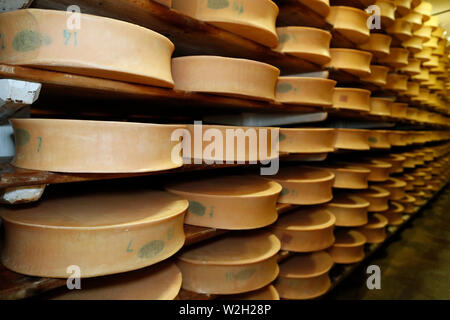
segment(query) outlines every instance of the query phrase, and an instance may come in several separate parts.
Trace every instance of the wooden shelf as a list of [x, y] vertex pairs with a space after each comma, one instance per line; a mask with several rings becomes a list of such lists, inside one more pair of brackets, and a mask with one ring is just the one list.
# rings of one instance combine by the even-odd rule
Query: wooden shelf
[[153, 30], [166, 36], [174, 43], [176, 48], [175, 56], [205, 54], [244, 58], [261, 61], [275, 66], [288, 73], [296, 73], [318, 71], [322, 67], [293, 56], [281, 54], [250, 40], [200, 21], [193, 19], [150, 0], [104, 0], [100, 1], [94, 0], [35, 0], [32, 7], [46, 9], [66, 10], [71, 5], [78, 5], [83, 13], [92, 14], [130, 22]]
[[326, 22], [325, 18], [315, 11], [314, 10], [313, 3], [311, 7], [297, 0], [276, 0], [277, 4], [280, 10], [279, 15], [277, 21], [277, 26], [303, 26], [314, 27], [328, 30], [332, 30], [332, 25]]
[[[0, 301], [5, 299], [12, 300], [29, 298], [63, 286], [67, 283], [65, 279], [61, 279], [34, 277], [19, 274], [6, 269], [0, 262]], [[184, 229], [186, 237], [185, 246], [187, 246], [219, 236], [232, 231], [209, 228], [199, 227], [188, 225], [184, 225]], [[277, 204], [277, 210], [279, 214], [281, 214], [297, 208], [298, 206], [286, 204]], [[202, 296], [195, 294], [197, 296], [189, 298], [186, 295], [190, 293], [184, 291], [180, 295], [187, 299], [207, 299], [204, 295]]]

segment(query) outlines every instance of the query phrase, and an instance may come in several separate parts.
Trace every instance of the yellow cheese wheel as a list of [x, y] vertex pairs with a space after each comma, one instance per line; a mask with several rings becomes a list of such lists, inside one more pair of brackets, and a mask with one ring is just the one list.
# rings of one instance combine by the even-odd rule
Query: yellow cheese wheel
[[394, 1], [396, 8], [396, 13], [401, 16], [403, 16], [409, 13], [410, 12], [411, 4], [412, 0], [394, 0]]
[[413, 54], [420, 52], [423, 48], [423, 42], [422, 38], [415, 36], [414, 36], [407, 40], [402, 42], [402, 46], [407, 49]]
[[384, 34], [375, 33], [371, 33], [370, 36], [369, 41], [365, 43], [358, 45], [358, 48], [364, 50], [371, 52], [376, 58], [383, 57], [389, 54], [390, 52], [390, 46], [392, 41], [392, 37], [389, 36]]
[[221, 28], [269, 47], [276, 47], [278, 43], [278, 39], [275, 26], [279, 10], [276, 4], [270, 0], [259, 0], [261, 1], [247, 0], [234, 1], [228, 0], [172, 0], [172, 8], [196, 19], [207, 22]]
[[370, 33], [367, 25], [367, 21], [370, 15], [363, 10], [355, 8], [344, 6], [331, 6], [329, 15], [326, 17], [326, 21], [332, 25], [334, 30], [338, 32], [346, 38], [356, 44], [360, 44], [364, 43], [368, 41]]
[[393, 73], [387, 75], [387, 82], [385, 86], [385, 89], [399, 92], [403, 92], [407, 90], [407, 82], [409, 77], [405, 75]]
[[139, 123], [73, 120], [39, 119], [15, 119], [11, 121], [15, 132], [16, 154], [12, 163], [15, 166], [28, 169], [76, 173], [122, 173], [158, 171], [182, 167], [182, 159], [172, 159], [172, 152], [179, 142], [171, 140], [173, 131], [184, 127], [180, 125], [163, 125]]
[[284, 103], [305, 105], [310, 106], [315, 106], [330, 107], [332, 104], [332, 99], [335, 86], [337, 82], [329, 79], [302, 77], [293, 77], [289, 76], [287, 77], [279, 77], [276, 90], [276, 101]]
[[398, 68], [404, 67], [404, 66], [408, 65], [408, 60], [409, 52], [407, 49], [399, 48], [391, 48], [390, 53], [389, 55], [385, 57], [378, 60], [380, 63], [385, 64], [391, 67]]
[[394, 22], [391, 26], [386, 29], [386, 32], [401, 41], [405, 41], [409, 40], [412, 36], [412, 24], [408, 21], [404, 19], [398, 19], [394, 21]]
[[372, 244], [381, 243], [386, 239], [386, 232], [385, 228], [388, 224], [388, 219], [384, 215], [375, 213], [369, 216], [369, 222], [364, 226], [357, 228], [357, 231], [361, 232], [365, 237], [367, 242]]
[[370, 75], [370, 65], [372, 58], [372, 54], [368, 52], [360, 50], [341, 48], [331, 48], [330, 51], [331, 57], [331, 61], [325, 66], [332, 69], [342, 70], [359, 77], [364, 77]]
[[335, 133], [335, 129], [306, 128], [280, 128], [280, 132], [279, 136], [280, 144], [279, 148], [281, 152], [285, 152], [297, 154], [320, 154], [334, 151]]
[[0, 28], [5, 47], [0, 52], [0, 63], [28, 66], [71, 73], [172, 88], [173, 84], [170, 62], [174, 46], [171, 41], [159, 34], [148, 29], [122, 21], [85, 14], [80, 15], [80, 28], [71, 30], [69, 26], [70, 18], [65, 11], [60, 11], [33, 9], [26, 9], [0, 14]]
[[336, 219], [335, 225], [342, 227], [350, 227], [361, 226], [367, 224], [368, 220], [368, 208], [370, 203], [364, 199], [356, 196], [351, 195], [351, 193], [340, 193], [335, 196], [332, 201], [327, 205], [327, 209], [332, 212]]
[[187, 56], [172, 59], [172, 72], [175, 83], [175, 89], [190, 92], [199, 92], [230, 96], [249, 98], [257, 100], [264, 100], [271, 101], [275, 100], [275, 87], [280, 73], [279, 69], [267, 64], [252, 60], [231, 58], [216, 56]]
[[335, 88], [333, 98], [333, 108], [339, 109], [356, 110], [364, 112], [370, 112], [370, 97], [371, 93], [369, 90], [354, 88], [342, 88], [338, 87], [340, 88]]
[[370, 69], [371, 71], [370, 75], [361, 77], [361, 81], [374, 84], [378, 86], [382, 86], [386, 84], [387, 79], [387, 75], [389, 71], [389, 68], [384, 66], [374, 65], [370, 65]]
[[390, 116], [392, 113], [392, 101], [389, 99], [376, 97], [372, 97], [370, 100], [370, 113], [375, 115]]
[[152, 191], [121, 190], [112, 192], [97, 193], [87, 192], [73, 196], [56, 196], [46, 199], [35, 206], [3, 211], [1, 215], [5, 229], [5, 239], [1, 258], [4, 266], [16, 272], [33, 276], [67, 278], [72, 274], [67, 272], [68, 266], [78, 266], [81, 274], [80, 278], [86, 278], [112, 274], [139, 269], [154, 264], [171, 256], [183, 246], [185, 240], [183, 227], [184, 215], [188, 207], [188, 201], [166, 192]]
[[349, 264], [358, 262], [364, 259], [365, 255], [364, 250], [364, 244], [366, 243], [366, 239], [364, 235], [356, 230], [350, 229], [337, 229], [335, 232], [335, 243], [332, 247], [327, 250], [330, 255], [335, 263], [342, 264]]
[[345, 129], [341, 128], [336, 130], [336, 141], [335, 146], [337, 149], [352, 150], [370, 150], [370, 146], [368, 141], [369, 135], [369, 130], [355, 129]]
[[402, 72], [406, 73], [410, 75], [418, 74], [420, 73], [421, 65], [421, 61], [418, 59], [408, 59], [408, 65], [400, 68], [398, 70]]

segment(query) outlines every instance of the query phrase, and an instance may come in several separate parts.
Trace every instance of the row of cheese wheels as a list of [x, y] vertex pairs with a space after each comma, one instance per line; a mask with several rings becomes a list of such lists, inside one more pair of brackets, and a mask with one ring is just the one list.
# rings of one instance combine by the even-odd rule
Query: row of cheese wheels
[[[318, 206], [301, 209], [282, 215], [269, 231], [237, 232], [196, 247], [185, 249], [177, 257], [176, 263], [181, 272], [172, 264], [87, 281], [88, 286], [84, 290], [63, 293], [55, 298], [114, 298], [171, 299], [178, 293], [180, 286], [189, 291], [212, 294], [236, 294], [260, 289], [275, 280], [274, 285], [282, 298], [295, 299], [313, 298], [326, 292], [329, 287], [328, 272], [334, 263], [353, 263], [364, 259], [364, 244], [384, 242], [386, 225], [400, 225], [398, 214], [413, 213], [420, 200], [428, 199], [446, 183], [449, 176], [449, 157], [443, 156], [418, 168], [409, 175], [414, 181], [411, 185], [392, 178], [383, 185], [389, 191], [373, 185], [365, 191], [344, 191], [325, 207]], [[83, 278], [93, 277], [138, 269], [154, 264], [174, 254], [183, 245], [183, 235], [179, 225], [188, 205], [187, 201], [172, 195], [151, 191], [134, 192], [50, 199], [33, 208], [16, 209], [2, 214], [5, 226], [5, 241], [1, 259], [5, 266], [17, 272], [40, 276], [67, 277], [67, 265], [79, 266]], [[276, 257], [280, 249], [300, 253], [278, 266]], [[237, 198], [238, 187], [229, 185], [231, 180], [223, 180], [225, 193]], [[254, 298], [268, 292], [266, 288], [241, 298]], [[198, 205], [189, 202], [189, 209], [198, 210]], [[219, 206], [224, 199], [218, 198], [215, 203]], [[145, 287], [154, 282], [153, 290]], [[261, 196], [261, 190], [252, 190]], [[249, 179], [240, 179], [242, 184]], [[192, 181], [188, 190], [192, 191]], [[344, 228], [334, 229], [335, 225]]]
[[208, 125], [167, 125], [140, 123], [95, 121], [42, 119], [13, 119], [16, 153], [12, 163], [16, 167], [27, 169], [60, 172], [95, 173], [121, 173], [162, 171], [180, 167], [184, 164], [197, 163], [218, 163], [243, 161], [247, 162], [266, 161], [278, 158], [279, 152], [310, 155], [331, 153], [338, 149], [353, 150], [388, 149], [392, 146], [403, 146], [411, 144], [448, 140], [450, 132], [444, 131], [415, 131], [308, 128], [273, 128]]

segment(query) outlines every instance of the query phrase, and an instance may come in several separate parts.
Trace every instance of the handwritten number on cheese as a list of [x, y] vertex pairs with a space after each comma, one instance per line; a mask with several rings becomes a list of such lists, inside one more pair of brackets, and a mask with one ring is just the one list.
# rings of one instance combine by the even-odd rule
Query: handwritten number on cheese
[[67, 30], [64, 30], [63, 34], [64, 36], [65, 42], [64, 40], [64, 45], [67, 46], [72, 42], [73, 42], [73, 45], [75, 48], [78, 44], [77, 33], [76, 31], [72, 32]]

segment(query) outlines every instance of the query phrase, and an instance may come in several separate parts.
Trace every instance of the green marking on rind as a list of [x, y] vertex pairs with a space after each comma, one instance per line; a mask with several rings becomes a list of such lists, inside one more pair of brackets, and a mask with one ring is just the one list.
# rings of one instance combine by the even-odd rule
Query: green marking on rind
[[279, 142], [286, 140], [286, 135], [282, 133], [280, 133], [279, 136]]
[[151, 258], [158, 255], [158, 254], [162, 252], [165, 246], [164, 241], [160, 240], [154, 240], [146, 244], [139, 250], [138, 255], [139, 258], [146, 259]]
[[368, 141], [371, 143], [377, 143], [378, 142], [377, 138], [373, 137], [369, 137]]
[[16, 146], [22, 147], [29, 143], [30, 139], [30, 135], [28, 131], [24, 129], [16, 129], [14, 130], [15, 136], [15, 140]]
[[290, 35], [288, 34], [283, 34], [279, 35], [279, 41], [278, 41], [279, 43], [283, 43], [287, 42], [290, 38]]
[[207, 6], [210, 10], [211, 9], [217, 10], [226, 8], [230, 5], [228, 0], [208, 0]]
[[292, 90], [292, 88], [293, 88], [291, 84], [287, 83], [279, 83], [277, 86], [277, 90], [276, 88], [277, 93], [286, 93]]
[[189, 212], [195, 215], [200, 216], [204, 216], [206, 212], [206, 207], [202, 204], [200, 202], [194, 201], [189, 201]]
[[282, 196], [288, 195], [290, 193], [289, 189], [283, 187], [281, 193]]
[[226, 273], [225, 277], [226, 277], [227, 280], [231, 280], [244, 281], [250, 279], [256, 272], [256, 268], [247, 268], [235, 273]]
[[13, 47], [15, 51], [22, 52], [26, 52], [35, 50], [45, 45], [49, 45], [52, 43], [52, 39], [48, 36], [36, 31], [28, 30], [24, 30], [18, 33], [17, 33], [13, 40]]

